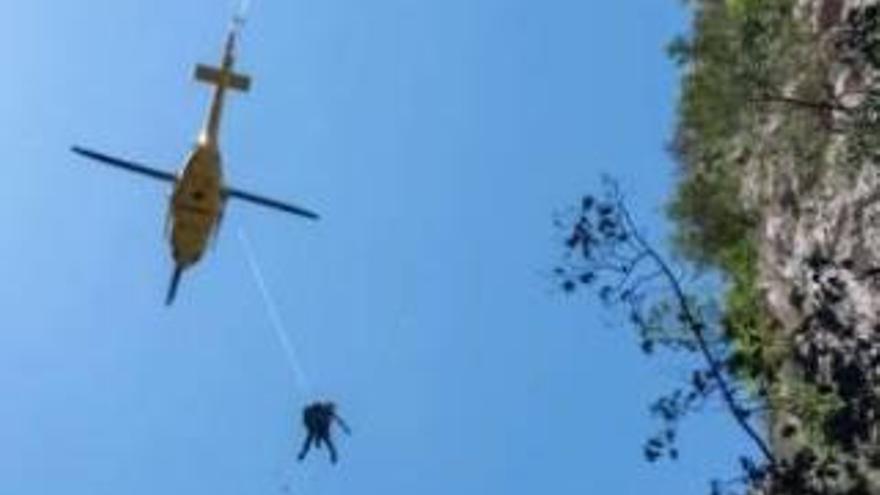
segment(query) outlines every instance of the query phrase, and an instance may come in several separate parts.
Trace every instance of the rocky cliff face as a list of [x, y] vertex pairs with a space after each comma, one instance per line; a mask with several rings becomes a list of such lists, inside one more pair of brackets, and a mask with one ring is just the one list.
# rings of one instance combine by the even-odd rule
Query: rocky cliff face
[[[870, 493], [880, 493], [880, 483], [872, 473], [876, 470], [878, 453], [878, 385], [880, 381], [880, 263], [880, 177], [875, 169], [867, 168], [854, 180], [839, 180], [829, 177], [814, 192], [766, 208], [759, 245], [760, 259], [760, 285], [769, 315], [775, 322], [774, 329], [790, 351], [778, 368], [781, 378], [771, 399], [770, 434], [777, 456], [791, 463], [803, 449], [836, 451], [835, 463], [851, 471], [858, 466], [858, 472], [850, 475], [870, 482]], [[827, 404], [819, 417], [808, 417], [786, 401], [802, 383], [815, 385], [820, 395], [827, 397]], [[805, 428], [819, 429], [818, 435], [806, 433]]]
[[[691, 72], [685, 76], [684, 107], [680, 136], [683, 159], [682, 191], [701, 183], [709, 192], [734, 184], [740, 204], [724, 207], [747, 219], [757, 275], [753, 285], [746, 287], [758, 300], [767, 323], [762, 326], [761, 365], [766, 371], [769, 434], [777, 460], [789, 466], [800, 463], [811, 466], [800, 473], [803, 479], [766, 486], [763, 493], [880, 493], [880, 8], [874, 0], [805, 0], [795, 1], [728, 0], [724, 2], [703, 1], [696, 18], [697, 41], [690, 46]], [[701, 115], [687, 110], [710, 98], [722, 98], [698, 85], [709, 78], [711, 64], [731, 63], [700, 44], [718, 43], [723, 35], [748, 48], [759, 42], [754, 54], [767, 56], [766, 61], [732, 59], [749, 71], [754, 61], [767, 76], [736, 79], [742, 70], [721, 81], [755, 85], [756, 89], [723, 96], [750, 108], [720, 134], [722, 152], [712, 154], [705, 143], [714, 138]], [[701, 240], [700, 253], [737, 281], [737, 265], [725, 261], [724, 244], [710, 243], [715, 227], [700, 215], [712, 215], [704, 208], [688, 208], [689, 195], [679, 197], [677, 207], [682, 228]], [[719, 166], [736, 170], [716, 180]], [[774, 6], [784, 10], [788, 21], [780, 21]], [[722, 223], [734, 216], [720, 217]]]
[[[777, 339], [785, 343], [789, 351], [777, 367], [781, 377], [771, 399], [770, 433], [778, 458], [793, 464], [799, 455], [831, 453], [829, 468], [835, 476], [814, 480], [816, 488], [828, 493], [846, 493], [866, 489], [871, 493], [880, 493], [880, 480], [876, 473], [879, 452], [880, 384], [880, 168], [877, 160], [879, 149], [851, 149], [864, 133], [880, 133], [880, 128], [859, 128], [876, 121], [873, 92], [878, 86], [872, 37], [876, 28], [876, 3], [851, 0], [810, 0], [800, 2], [792, 16], [809, 27], [816, 50], [826, 57], [823, 76], [831, 94], [826, 116], [828, 140], [816, 163], [800, 163], [805, 159], [795, 152], [777, 159], [771, 171], [756, 164], [741, 189], [744, 199], [753, 203], [759, 213], [757, 245], [759, 289]], [[826, 399], [816, 418], [786, 400], [801, 383], [815, 386], [819, 396]], [[776, 119], [805, 118], [790, 107], [776, 112]], [[802, 172], [805, 166], [815, 172], [808, 181]], [[775, 139], [773, 127], [767, 129], [766, 139]], [[797, 92], [797, 80], [786, 91]], [[858, 35], [867, 38], [846, 44]]]

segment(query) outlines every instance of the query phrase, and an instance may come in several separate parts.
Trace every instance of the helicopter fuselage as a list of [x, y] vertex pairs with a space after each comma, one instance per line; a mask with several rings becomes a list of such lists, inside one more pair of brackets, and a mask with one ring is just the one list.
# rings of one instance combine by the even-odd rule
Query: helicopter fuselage
[[184, 269], [199, 261], [215, 233], [224, 208], [224, 202], [221, 157], [219, 150], [214, 146], [199, 143], [191, 153], [174, 189], [171, 198], [168, 211], [170, 233], [169, 238], [173, 258], [177, 266]]
[[219, 137], [225, 99], [229, 90], [247, 92], [251, 84], [250, 77], [233, 71], [236, 38], [243, 21], [237, 17], [227, 38], [221, 64], [215, 67], [198, 64], [195, 69], [195, 80], [213, 85], [214, 89], [205, 124], [194, 147], [188, 156], [181, 171], [176, 174], [79, 146], [72, 146], [71, 151], [98, 162], [172, 184], [173, 188], [168, 208], [166, 228], [174, 262], [174, 268], [166, 297], [166, 305], [173, 302], [182, 273], [201, 259], [208, 245], [215, 237], [222, 219], [226, 201], [232, 198], [306, 218], [316, 220], [320, 217], [314, 212], [298, 206], [229, 186], [224, 182]]
[[215, 87], [204, 128], [175, 185], [168, 211], [171, 251], [176, 265], [180, 271], [198, 262], [216, 231], [223, 212], [225, 202], [221, 152], [219, 148], [219, 135], [226, 94], [229, 88], [245, 91], [249, 88], [250, 78], [233, 72], [234, 58], [235, 34], [233, 30], [227, 39], [222, 62], [219, 68], [197, 65], [195, 76], [198, 80], [209, 83]]

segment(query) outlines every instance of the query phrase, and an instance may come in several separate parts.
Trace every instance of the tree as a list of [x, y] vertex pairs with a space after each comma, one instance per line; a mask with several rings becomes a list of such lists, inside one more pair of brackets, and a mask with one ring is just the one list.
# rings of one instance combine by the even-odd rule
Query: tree
[[[712, 494], [738, 489], [770, 495], [860, 495], [868, 493], [868, 474], [855, 463], [859, 449], [867, 448], [876, 434], [872, 419], [880, 416], [880, 401], [869, 391], [880, 383], [874, 371], [880, 362], [880, 337], [869, 343], [846, 328], [848, 323], [840, 320], [836, 309], [848, 297], [839, 280], [833, 277], [822, 280], [821, 298], [805, 320], [803, 331], [798, 333], [795, 356], [807, 372], [805, 379], [811, 384], [824, 386], [823, 393], [840, 395], [840, 405], [822, 422], [833, 447], [822, 451], [809, 443], [783, 456], [776, 452], [762, 433], [761, 420], [771, 406], [770, 391], [784, 378], [778, 369], [766, 368], [767, 359], [753, 360], [732, 342], [731, 319], [714, 316], [711, 302], [691, 294], [680, 272], [642, 235], [615, 182], [606, 179], [602, 196], [585, 195], [572, 218], [557, 220], [557, 225], [566, 230], [565, 255], [555, 271], [564, 292], [572, 294], [585, 287], [597, 288], [599, 297], [606, 306], [624, 310], [629, 324], [640, 335], [642, 351], [651, 356], [662, 350], [691, 353], [699, 357], [701, 365], [692, 370], [689, 383], [652, 403], [651, 413], [661, 421], [660, 431], [645, 442], [644, 457], [652, 462], [664, 457], [675, 459], [679, 455], [675, 442], [680, 422], [710, 399], [720, 399], [732, 420], [760, 454], [759, 458], [740, 457], [740, 475], [726, 482], [712, 482]], [[829, 269], [834, 263], [817, 255], [812, 261], [820, 271]], [[795, 426], [786, 434], [797, 434]]]

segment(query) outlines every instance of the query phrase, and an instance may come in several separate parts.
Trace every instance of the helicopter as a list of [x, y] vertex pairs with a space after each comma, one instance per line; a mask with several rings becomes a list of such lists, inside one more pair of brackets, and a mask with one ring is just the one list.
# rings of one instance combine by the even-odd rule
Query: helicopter
[[92, 160], [171, 184], [173, 188], [168, 207], [166, 227], [174, 265], [164, 304], [171, 305], [175, 298], [182, 273], [201, 259], [211, 239], [217, 234], [228, 199], [236, 199], [317, 221], [320, 215], [296, 205], [261, 196], [226, 185], [223, 179], [222, 158], [219, 145], [220, 128], [227, 91], [234, 90], [246, 93], [251, 87], [251, 77], [234, 71], [237, 38], [243, 19], [235, 19], [226, 40], [221, 63], [218, 68], [197, 63], [194, 73], [195, 80], [215, 86], [204, 126], [194, 147], [186, 159], [182, 170], [178, 173], [161, 170], [79, 146], [72, 146], [70, 151]]

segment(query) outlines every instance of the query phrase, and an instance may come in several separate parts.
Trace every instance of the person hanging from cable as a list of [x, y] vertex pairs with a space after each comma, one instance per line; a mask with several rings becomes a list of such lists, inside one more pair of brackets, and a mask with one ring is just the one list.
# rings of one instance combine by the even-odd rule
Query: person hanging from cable
[[318, 401], [311, 404], [303, 409], [303, 422], [307, 431], [307, 436], [298, 457], [299, 462], [304, 460], [312, 445], [320, 450], [322, 442], [326, 444], [330, 455], [331, 463], [336, 464], [338, 459], [337, 452], [331, 436], [331, 428], [334, 421], [347, 436], [351, 434], [349, 427], [340, 416], [336, 414], [336, 407], [334, 403], [327, 401], [322, 402]]

